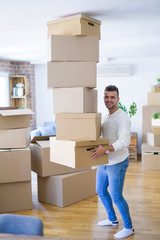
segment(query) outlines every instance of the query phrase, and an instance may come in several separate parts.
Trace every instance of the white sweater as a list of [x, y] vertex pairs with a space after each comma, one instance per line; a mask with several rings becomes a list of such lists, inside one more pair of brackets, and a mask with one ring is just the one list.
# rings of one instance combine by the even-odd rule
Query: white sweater
[[123, 110], [119, 109], [117, 111], [110, 115], [110, 114], [105, 118], [102, 124], [102, 132], [103, 138], [105, 138], [109, 139], [109, 144], [112, 145], [113, 145], [115, 151], [109, 153], [108, 157], [109, 161], [109, 165], [111, 165], [116, 164], [123, 161], [129, 156], [128, 147], [130, 143], [130, 132], [131, 124], [130, 120], [128, 116]]

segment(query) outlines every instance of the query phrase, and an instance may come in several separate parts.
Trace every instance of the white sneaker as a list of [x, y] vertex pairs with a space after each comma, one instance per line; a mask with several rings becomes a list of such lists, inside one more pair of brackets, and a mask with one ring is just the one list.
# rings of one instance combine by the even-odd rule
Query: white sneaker
[[97, 223], [97, 225], [102, 226], [117, 226], [118, 224], [118, 220], [114, 221], [111, 221], [107, 219], [108, 220], [104, 220]]
[[134, 234], [134, 229], [128, 229], [124, 228], [120, 231], [118, 232], [113, 236], [116, 238], [125, 238], [130, 236], [130, 235]]

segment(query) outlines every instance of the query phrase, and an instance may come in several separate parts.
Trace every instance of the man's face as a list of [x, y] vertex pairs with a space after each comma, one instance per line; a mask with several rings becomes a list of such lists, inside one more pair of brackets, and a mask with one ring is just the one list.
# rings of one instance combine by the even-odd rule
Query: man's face
[[106, 91], [104, 97], [105, 106], [110, 110], [114, 109], [114, 108], [118, 107], [119, 97], [117, 97], [117, 92], [115, 91]]

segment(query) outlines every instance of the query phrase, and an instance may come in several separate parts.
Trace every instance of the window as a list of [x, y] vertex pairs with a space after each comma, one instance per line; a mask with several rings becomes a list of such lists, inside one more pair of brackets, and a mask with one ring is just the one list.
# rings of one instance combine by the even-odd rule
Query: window
[[0, 107], [8, 107], [10, 105], [9, 96], [9, 78], [8, 73], [0, 72]]

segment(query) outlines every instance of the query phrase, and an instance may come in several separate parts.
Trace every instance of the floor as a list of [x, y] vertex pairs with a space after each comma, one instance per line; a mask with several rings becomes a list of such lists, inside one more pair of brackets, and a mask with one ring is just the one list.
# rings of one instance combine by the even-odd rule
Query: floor
[[[118, 218], [120, 223], [118, 227], [103, 227], [97, 226], [97, 222], [106, 218], [105, 210], [97, 195], [81, 201], [64, 208], [62, 208], [47, 204], [38, 202], [37, 195], [37, 178], [36, 174], [32, 172], [32, 183], [33, 205], [33, 209], [25, 211], [15, 212], [17, 214], [21, 214], [37, 216], [43, 220], [44, 226], [44, 235], [51, 237], [65, 239], [93, 239], [97, 240], [108, 239], [114, 239], [113, 235], [118, 231], [123, 228], [122, 220], [118, 211], [115, 207]], [[124, 195], [129, 205], [133, 223], [135, 230], [135, 234], [129, 237], [130, 240], [148, 240], [152, 239], [156, 240], [160, 240], [160, 171], [145, 171], [142, 165], [141, 161], [130, 161], [130, 165], [126, 175], [124, 191]]]

